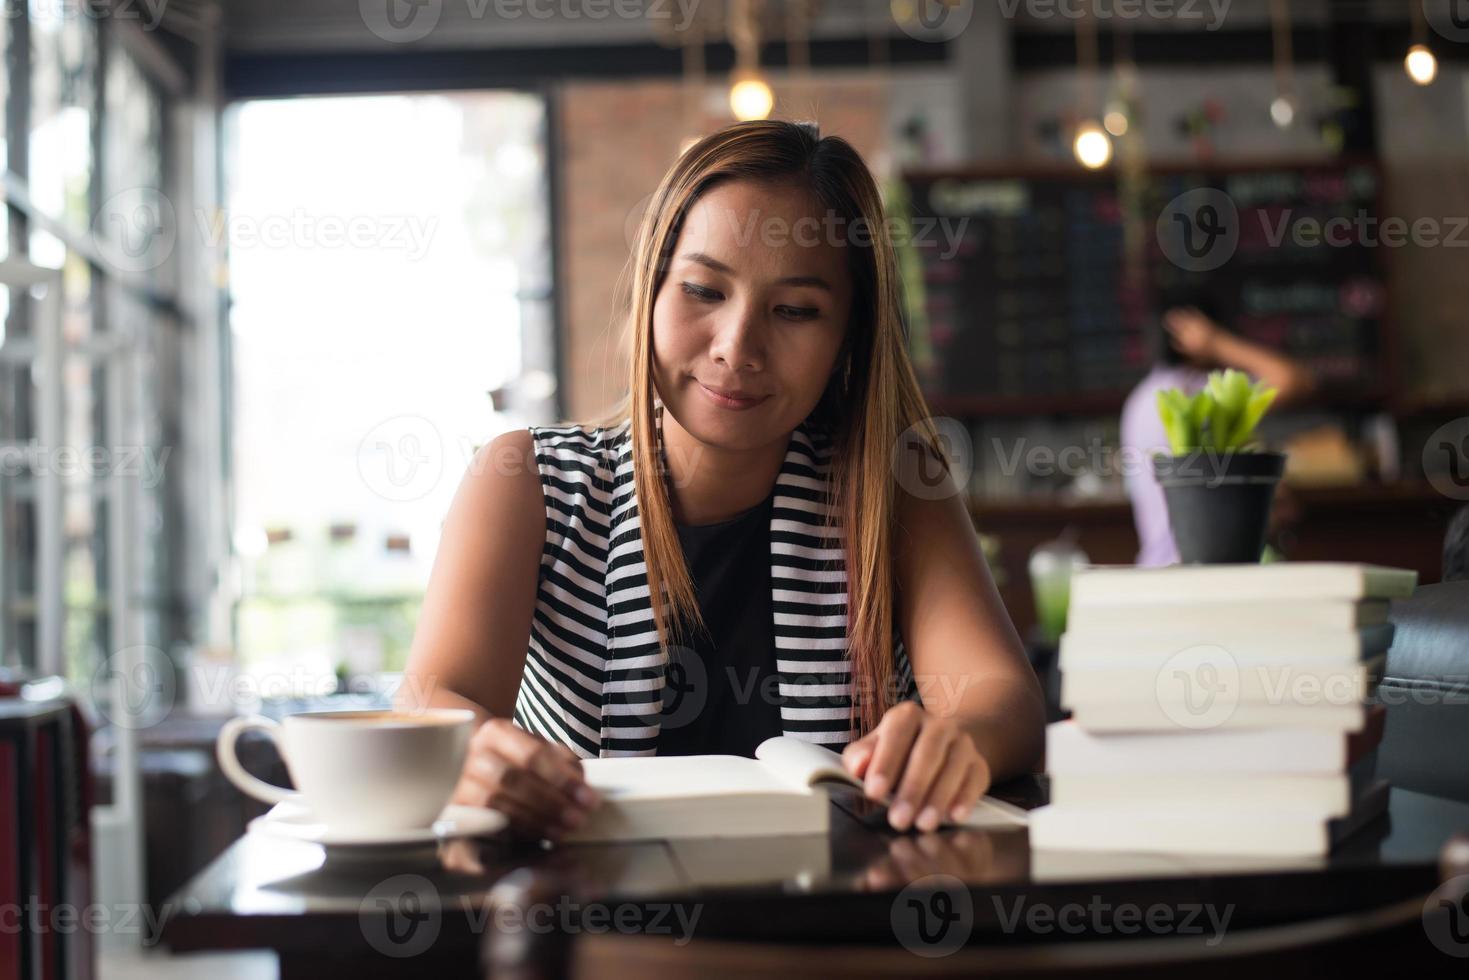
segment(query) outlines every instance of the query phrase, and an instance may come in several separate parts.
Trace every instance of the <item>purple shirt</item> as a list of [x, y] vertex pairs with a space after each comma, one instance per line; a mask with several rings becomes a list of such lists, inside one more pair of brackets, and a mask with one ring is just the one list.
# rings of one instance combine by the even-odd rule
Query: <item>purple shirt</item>
[[1126, 488], [1131, 501], [1140, 546], [1136, 562], [1141, 567], [1167, 565], [1179, 562], [1179, 556], [1169, 523], [1165, 497], [1153, 474], [1151, 458], [1154, 451], [1169, 451], [1167, 436], [1157, 409], [1157, 391], [1176, 387], [1190, 396], [1205, 387], [1208, 373], [1185, 365], [1169, 366], [1158, 365], [1154, 367], [1131, 392], [1125, 402], [1120, 423], [1120, 442], [1124, 455]]

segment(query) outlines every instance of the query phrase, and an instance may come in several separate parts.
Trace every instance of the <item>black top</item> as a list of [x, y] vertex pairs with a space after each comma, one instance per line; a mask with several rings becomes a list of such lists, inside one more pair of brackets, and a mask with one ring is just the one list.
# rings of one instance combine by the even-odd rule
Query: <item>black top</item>
[[671, 647], [657, 750], [658, 755], [725, 754], [751, 756], [762, 740], [782, 733], [773, 638], [769, 524], [774, 500], [774, 491], [759, 505], [725, 522], [676, 527], [707, 631], [684, 630], [682, 646]]

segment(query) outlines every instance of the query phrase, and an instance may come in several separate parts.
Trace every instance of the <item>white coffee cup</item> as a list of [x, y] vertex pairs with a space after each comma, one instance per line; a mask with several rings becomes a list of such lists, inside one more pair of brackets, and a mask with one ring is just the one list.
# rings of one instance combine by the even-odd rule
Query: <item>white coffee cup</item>
[[[359, 711], [315, 712], [290, 715], [280, 722], [258, 715], [230, 719], [222, 728], [217, 741], [217, 757], [226, 776], [244, 793], [271, 804], [296, 799], [331, 828], [355, 832], [381, 832], [425, 828], [436, 820], [448, 802], [460, 774], [472, 728], [474, 713], [465, 709], [433, 708], [409, 711]], [[251, 728], [264, 730], [277, 744], [298, 792], [265, 782], [248, 773], [238, 761], [235, 748], [239, 735]]]

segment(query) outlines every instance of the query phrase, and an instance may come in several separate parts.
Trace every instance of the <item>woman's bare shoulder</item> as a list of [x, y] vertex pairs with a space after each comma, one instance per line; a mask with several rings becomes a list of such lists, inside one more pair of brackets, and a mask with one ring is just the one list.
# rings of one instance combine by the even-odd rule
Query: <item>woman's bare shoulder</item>
[[[503, 433], [478, 450], [471, 461], [446, 524], [457, 520], [476, 526], [475, 538], [491, 537], [501, 542], [495, 550], [500, 551], [506, 542], [500, 537], [508, 531], [512, 533], [509, 540], [525, 543], [544, 535], [545, 517], [541, 483], [537, 465], [535, 436], [530, 429], [517, 429]], [[525, 532], [536, 529], [534, 536]]]
[[605, 494], [605, 477], [616, 468], [628, 424], [608, 425], [582, 423], [524, 428], [503, 433], [475, 453], [445, 525], [446, 537], [454, 525], [462, 541], [473, 550], [490, 552], [519, 565], [538, 564], [547, 529], [546, 479], [563, 487], [568, 483], [589, 482], [598, 488], [586, 499], [601, 499]]

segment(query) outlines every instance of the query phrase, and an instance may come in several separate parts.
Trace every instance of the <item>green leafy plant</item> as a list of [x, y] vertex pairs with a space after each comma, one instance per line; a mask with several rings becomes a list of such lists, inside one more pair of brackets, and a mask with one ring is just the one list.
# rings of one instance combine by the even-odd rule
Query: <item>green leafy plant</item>
[[1183, 455], [1199, 449], [1221, 452], [1240, 450], [1252, 440], [1255, 428], [1276, 397], [1277, 389], [1265, 387], [1262, 381], [1252, 383], [1244, 372], [1230, 369], [1210, 373], [1205, 388], [1191, 397], [1174, 387], [1157, 392], [1158, 409], [1173, 455]]

